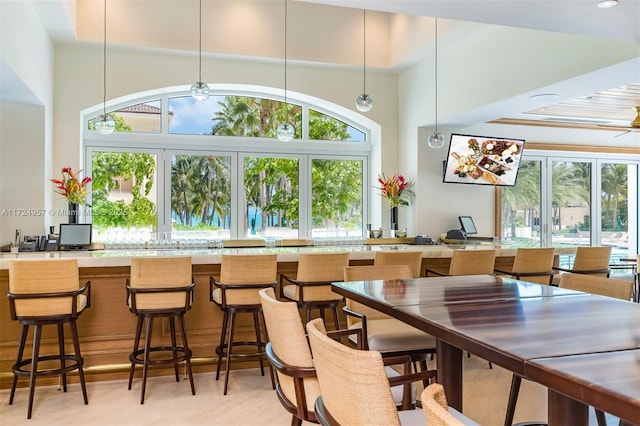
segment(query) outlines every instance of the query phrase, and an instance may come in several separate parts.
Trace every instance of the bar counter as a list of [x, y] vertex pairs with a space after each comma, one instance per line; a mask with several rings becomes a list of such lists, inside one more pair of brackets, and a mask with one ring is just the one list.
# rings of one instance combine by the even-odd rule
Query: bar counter
[[[214, 349], [219, 341], [223, 315], [216, 305], [209, 301], [209, 278], [219, 274], [222, 254], [245, 254], [276, 253], [278, 260], [278, 273], [296, 274], [298, 253], [346, 251], [350, 253], [350, 265], [371, 265], [377, 251], [396, 250], [423, 250], [422, 269], [428, 268], [447, 272], [453, 249], [497, 249], [496, 268], [509, 269], [512, 265], [516, 249], [504, 246], [489, 244], [459, 246], [433, 245], [391, 244], [386, 245], [333, 246], [323, 247], [262, 247], [228, 248], [204, 250], [114, 250], [19, 253], [0, 253], [0, 290], [4, 296], [8, 290], [8, 268], [10, 259], [23, 259], [78, 258], [81, 283], [91, 281], [91, 306], [77, 319], [82, 353], [85, 360], [85, 374], [88, 381], [122, 379], [128, 377], [129, 362], [128, 357], [132, 349], [137, 317], [127, 310], [125, 284], [130, 272], [131, 257], [140, 256], [191, 256], [196, 287], [193, 308], [187, 313], [186, 318], [190, 346], [193, 352], [194, 371], [212, 371], [216, 358]], [[20, 333], [19, 322], [10, 320], [9, 305], [6, 297], [0, 297], [0, 388], [10, 388], [12, 376], [11, 367], [15, 360]], [[41, 353], [57, 351], [57, 343], [55, 330], [44, 330]], [[239, 320], [238, 338], [249, 337], [253, 332], [251, 322], [241, 316]], [[556, 249], [556, 255], [575, 253], [575, 248]], [[150, 374], [172, 374], [172, 370], [152, 370]], [[237, 363], [233, 368], [254, 367], [252, 363]], [[168, 339], [168, 324], [165, 324], [161, 338]], [[42, 379], [42, 382], [56, 383], [56, 377]]]

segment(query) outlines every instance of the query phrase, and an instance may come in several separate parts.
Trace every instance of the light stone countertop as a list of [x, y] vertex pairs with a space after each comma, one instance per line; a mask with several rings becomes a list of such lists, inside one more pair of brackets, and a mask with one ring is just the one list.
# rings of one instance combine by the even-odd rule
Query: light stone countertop
[[[350, 252], [350, 258], [356, 260], [373, 259], [376, 251], [398, 250], [423, 251], [423, 258], [450, 258], [453, 249], [479, 250], [497, 248], [497, 256], [514, 256], [516, 249], [504, 246], [488, 244], [482, 245], [410, 245], [373, 245], [351, 246], [307, 247], [285, 247], [267, 248], [261, 247], [210, 249], [204, 250], [193, 249], [189, 250], [112, 250], [78, 251], [38, 252], [0, 253], [0, 270], [8, 269], [9, 261], [15, 259], [40, 259], [77, 258], [79, 267], [106, 267], [129, 266], [131, 257], [146, 256], [191, 256], [193, 264], [212, 264], [221, 263], [221, 254], [259, 254], [276, 253], [279, 262], [297, 262], [299, 253], [339, 252], [346, 251]], [[575, 252], [575, 248], [556, 248], [556, 254], [570, 254]]]

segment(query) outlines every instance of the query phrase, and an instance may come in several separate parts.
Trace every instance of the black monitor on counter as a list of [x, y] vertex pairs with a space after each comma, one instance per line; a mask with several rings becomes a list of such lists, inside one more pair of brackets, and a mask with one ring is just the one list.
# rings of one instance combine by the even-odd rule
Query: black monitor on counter
[[65, 250], [86, 250], [91, 246], [92, 230], [92, 224], [60, 224], [59, 241], [60, 249]]
[[465, 234], [466, 235], [473, 235], [478, 233], [473, 220], [471, 216], [459, 216], [459, 221], [461, 225], [461, 229]]

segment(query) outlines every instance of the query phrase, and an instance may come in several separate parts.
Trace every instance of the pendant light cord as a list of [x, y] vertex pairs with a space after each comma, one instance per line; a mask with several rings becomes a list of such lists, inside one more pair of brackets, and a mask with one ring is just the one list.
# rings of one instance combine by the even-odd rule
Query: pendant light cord
[[435, 79], [435, 133], [438, 134], [438, 20], [436, 16], [435, 21]]
[[285, 0], [284, 15], [284, 102], [286, 108], [287, 100], [287, 45], [288, 23], [288, 2], [289, 1]]
[[107, 56], [106, 50], [107, 38], [107, 0], [104, 0], [103, 26], [104, 29], [103, 34], [103, 119], [105, 122], [107, 118], [106, 111], [106, 78], [107, 68], [106, 64]]
[[201, 72], [202, 68], [202, 0], [200, 0], [199, 3], [199, 73], [198, 82], [202, 82]]
[[366, 94], [366, 9], [363, 9], [363, 94]]

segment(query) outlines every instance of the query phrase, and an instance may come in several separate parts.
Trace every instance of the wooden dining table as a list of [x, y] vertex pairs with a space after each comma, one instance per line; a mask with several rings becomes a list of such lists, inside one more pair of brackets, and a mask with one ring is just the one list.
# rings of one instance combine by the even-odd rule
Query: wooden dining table
[[[640, 305], [611, 298], [489, 275], [473, 276], [422, 278], [406, 280], [343, 282], [332, 284], [333, 290], [341, 295], [378, 310], [430, 334], [437, 338], [437, 358], [438, 380], [444, 385], [449, 405], [462, 411], [462, 351], [466, 350], [528, 379], [536, 381], [548, 387], [548, 420], [550, 425], [588, 425], [588, 404], [634, 423], [639, 423], [637, 418], [628, 418], [629, 413], [640, 412], [640, 394], [635, 398], [617, 392], [615, 381], [606, 381], [590, 388], [589, 395], [566, 392], [558, 383], [589, 383], [593, 377], [570, 369], [573, 364], [570, 357], [586, 354], [601, 354], [640, 349]], [[616, 366], [625, 377], [637, 377], [640, 373], [640, 364], [625, 358]], [[567, 364], [551, 365], [548, 372], [533, 362], [566, 358]], [[640, 380], [632, 379], [628, 389], [640, 388]], [[608, 366], [602, 365], [604, 375]], [[550, 380], [555, 376], [563, 379]]]

